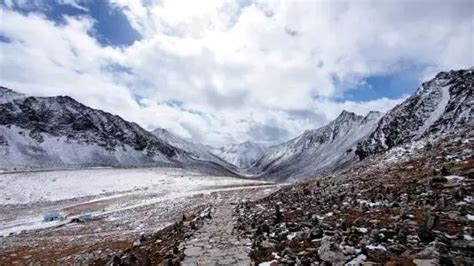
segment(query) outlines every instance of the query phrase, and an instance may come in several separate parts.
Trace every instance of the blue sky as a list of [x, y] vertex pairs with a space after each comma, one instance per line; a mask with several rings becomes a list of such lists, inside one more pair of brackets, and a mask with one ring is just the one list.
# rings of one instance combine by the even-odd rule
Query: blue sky
[[[23, 5], [13, 2], [13, 10], [26, 14], [33, 12], [44, 14], [50, 20], [58, 24], [65, 24], [64, 16], [82, 16], [87, 15], [93, 18], [95, 22], [93, 28], [89, 33], [103, 45], [120, 46], [128, 46], [141, 39], [140, 35], [136, 30], [131, 27], [127, 18], [120, 8], [112, 4], [107, 0], [85, 0], [76, 2], [80, 6], [75, 6], [54, 1], [40, 1], [36, 4]], [[2, 4], [5, 8], [5, 1], [2, 0]]]
[[376, 75], [370, 75], [362, 79], [360, 83], [347, 89], [342, 98], [342, 100], [348, 99], [358, 101], [367, 101], [385, 97], [395, 99], [402, 97], [404, 95], [412, 95], [420, 85], [420, 73], [422, 73], [424, 68], [420, 67], [410, 66], [391, 73], [387, 73]]
[[415, 91], [422, 81], [429, 79], [439, 71], [473, 66], [474, 25], [472, 19], [473, 2], [469, 0], [432, 0], [426, 9], [427, 0], [401, 1], [273, 1], [261, 0], [223, 1], [145, 0], [0, 0], [1, 13], [0, 36], [0, 84], [33, 95], [69, 95], [88, 105], [120, 115], [149, 129], [163, 127], [191, 140], [217, 146], [250, 140], [272, 144], [287, 140], [300, 134], [305, 130], [319, 127], [334, 119], [343, 109], [363, 114], [371, 110], [386, 111]]

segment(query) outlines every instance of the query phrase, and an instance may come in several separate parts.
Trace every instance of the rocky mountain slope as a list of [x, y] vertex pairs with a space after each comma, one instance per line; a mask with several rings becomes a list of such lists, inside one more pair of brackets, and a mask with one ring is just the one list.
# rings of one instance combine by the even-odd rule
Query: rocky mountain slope
[[474, 116], [472, 107], [474, 103], [473, 91], [474, 83], [474, 69], [440, 72], [434, 79], [422, 84], [416, 93], [384, 115], [374, 112], [369, 113], [366, 118], [344, 111], [336, 120], [321, 128], [307, 131], [297, 138], [268, 150], [260, 160], [248, 172], [261, 178], [282, 181], [294, 181], [313, 176], [330, 172], [348, 165], [357, 159], [363, 159], [368, 156], [386, 151], [394, 147], [428, 137], [435, 138], [443, 133], [469, 128], [474, 129]]
[[250, 256], [256, 265], [262, 262], [286, 265], [430, 265], [474, 265], [474, 202], [472, 196], [474, 192], [474, 157], [472, 151], [474, 139], [474, 131], [464, 129], [456, 132], [452, 131], [430, 141], [426, 139], [397, 147], [383, 154], [371, 156], [344, 169], [284, 188], [270, 196], [259, 201], [240, 204], [236, 209], [237, 229], [243, 238], [251, 238]]
[[240, 168], [247, 168], [253, 165], [257, 160], [261, 158], [266, 150], [266, 147], [250, 141], [248, 141], [241, 143], [237, 144], [233, 144], [217, 149], [212, 150], [211, 152], [216, 155], [230, 163]]
[[174, 146], [163, 140], [134, 123], [126, 121], [118, 116], [88, 107], [67, 96], [49, 97], [32, 97], [20, 94], [6, 88], [0, 87], [0, 169], [10, 170], [39, 169], [49, 169], [71, 167], [109, 166], [125, 167], [136, 166], [186, 166], [200, 168], [220, 172], [229, 172], [223, 167], [212, 162], [201, 161], [193, 158], [189, 152]]
[[394, 108], [381, 118], [374, 132], [365, 140], [359, 144], [356, 153], [362, 159], [369, 155], [385, 151], [395, 146], [413, 141], [431, 135], [438, 135], [441, 133], [460, 128], [474, 128], [474, 112], [472, 108], [474, 105], [474, 69], [443, 72], [437, 74], [435, 78], [427, 82], [423, 83], [416, 93], [399, 105]]
[[188, 141], [165, 129], [158, 128], [152, 131], [152, 133], [159, 138], [170, 144], [175, 147], [179, 148], [186, 151], [191, 157], [198, 160], [205, 161], [213, 162], [217, 164], [221, 165], [226, 168], [234, 171], [236, 170], [236, 166], [211, 153], [212, 147], [201, 144], [195, 143]]
[[344, 110], [336, 119], [325, 126], [318, 129], [308, 130], [302, 135], [283, 144], [274, 147], [268, 150], [261, 159], [248, 171], [263, 178], [282, 181], [294, 181], [303, 178], [313, 176], [320, 173], [331, 171], [348, 163], [354, 161], [356, 157], [354, 151], [358, 142], [368, 136], [372, 131], [378, 120], [382, 114], [378, 112], [371, 112], [364, 117]]

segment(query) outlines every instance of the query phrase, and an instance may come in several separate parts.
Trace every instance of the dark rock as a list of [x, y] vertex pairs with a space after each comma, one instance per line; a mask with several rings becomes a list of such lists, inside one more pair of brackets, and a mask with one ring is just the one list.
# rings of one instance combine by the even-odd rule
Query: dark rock
[[426, 218], [423, 224], [419, 227], [418, 234], [419, 237], [422, 242], [430, 242], [434, 240], [436, 236], [436, 235], [433, 231], [433, 230], [437, 225], [439, 223], [439, 219], [436, 215], [429, 214]]

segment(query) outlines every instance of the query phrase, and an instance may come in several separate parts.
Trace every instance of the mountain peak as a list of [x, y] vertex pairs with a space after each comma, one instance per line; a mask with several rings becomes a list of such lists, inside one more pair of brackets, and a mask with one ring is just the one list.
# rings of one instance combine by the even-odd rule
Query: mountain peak
[[172, 134], [169, 130], [162, 128], [157, 128], [153, 130], [152, 129], [152, 133], [161, 133], [168, 134]]
[[235, 144], [231, 144], [227, 146], [214, 150], [213, 153], [223, 159], [230, 163], [231, 163], [240, 168], [248, 168], [262, 156], [266, 149], [266, 148], [259, 144], [249, 140], [241, 143]]
[[[344, 109], [337, 118], [326, 125], [316, 129], [307, 130], [301, 135], [293, 139], [288, 142], [269, 149], [264, 155], [249, 171], [271, 179], [283, 181], [294, 181], [304, 177], [330, 171], [340, 166], [350, 162], [355, 158], [354, 150], [357, 142], [367, 137], [370, 133], [377, 121], [376, 119], [369, 119], [365, 122], [363, 121], [364, 117], [348, 111]], [[372, 112], [369, 116], [377, 117], [380, 115], [376, 112]]]
[[339, 117], [350, 116], [352, 116], [357, 115], [355, 113], [348, 111], [344, 109], [340, 114]]
[[343, 110], [340, 114], [333, 122], [335, 126], [342, 124], [345, 124], [349, 122], [355, 121], [355, 122], [359, 121], [363, 119], [363, 116], [361, 116], [349, 111]]
[[474, 70], [455, 70], [438, 73], [435, 78], [423, 83], [415, 93], [403, 102], [392, 109], [380, 119], [376, 129], [369, 137], [369, 138], [358, 145], [357, 153], [361, 159], [369, 155], [383, 152], [390, 149], [395, 146], [413, 141], [431, 135], [435, 135], [458, 128], [463, 128], [467, 125], [472, 125], [474, 118], [472, 114], [472, 104], [473, 100], [472, 89], [474, 86]]
[[353, 118], [358, 116], [358, 115], [352, 112], [345, 110], [343, 110], [336, 119], [337, 120], [342, 120], [353, 119]]
[[376, 119], [380, 119], [378, 118], [382, 117], [383, 113], [378, 111], [369, 111], [365, 117], [364, 116], [364, 121], [370, 121]]
[[0, 103], [3, 103], [11, 101], [18, 98], [22, 98], [26, 96], [25, 95], [17, 92], [8, 88], [1, 86], [0, 87]]

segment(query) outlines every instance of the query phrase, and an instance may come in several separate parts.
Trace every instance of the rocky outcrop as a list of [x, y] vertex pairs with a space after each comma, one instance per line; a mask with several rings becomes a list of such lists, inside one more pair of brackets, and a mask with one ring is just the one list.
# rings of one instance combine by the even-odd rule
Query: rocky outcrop
[[472, 108], [474, 105], [474, 69], [443, 72], [439, 73], [435, 78], [427, 82], [423, 83], [416, 93], [384, 115], [380, 120], [376, 128], [367, 139], [359, 143], [356, 152], [358, 156], [362, 159], [370, 155], [382, 152], [390, 149], [393, 147], [429, 136], [435, 136], [445, 132], [455, 130], [461, 128], [469, 128], [474, 129], [474, 112]]
[[359, 265], [364, 262], [369, 263], [393, 264], [432, 263], [436, 265], [471, 265], [474, 261], [473, 245], [474, 211], [472, 199], [474, 176], [471, 169], [474, 159], [470, 149], [474, 140], [473, 132], [465, 130], [441, 137], [430, 146], [419, 146], [415, 151], [408, 147], [396, 161], [390, 151], [387, 155], [372, 157], [354, 164], [348, 168], [316, 179], [286, 187], [266, 198], [252, 203], [243, 203], [237, 206], [235, 214], [238, 218], [237, 230], [245, 237], [250, 237], [252, 241], [250, 256], [255, 263], [274, 261], [281, 264], [311, 265], [325, 262], [335, 265]]
[[34, 97], [20, 94], [8, 89], [0, 87], [0, 169], [12, 170], [31, 169], [52, 169], [76, 167], [105, 166], [124, 167], [147, 166], [172, 166], [193, 168], [213, 174], [236, 175], [224, 167], [224, 163], [218, 164], [214, 161], [208, 161], [209, 158], [195, 158], [192, 152], [173, 145], [161, 138], [149, 132], [133, 122], [129, 122], [116, 115], [88, 107], [67, 96], [47, 97]]
[[281, 181], [294, 181], [331, 171], [348, 164], [354, 160], [355, 156], [354, 152], [356, 147], [357, 142], [368, 136], [372, 131], [374, 126], [382, 114], [378, 112], [371, 112], [364, 117], [344, 110], [336, 119], [325, 126], [318, 129], [305, 131], [302, 135], [286, 143], [279, 145], [268, 150], [261, 159], [257, 161], [253, 167], [249, 169], [249, 172], [262, 178]]

